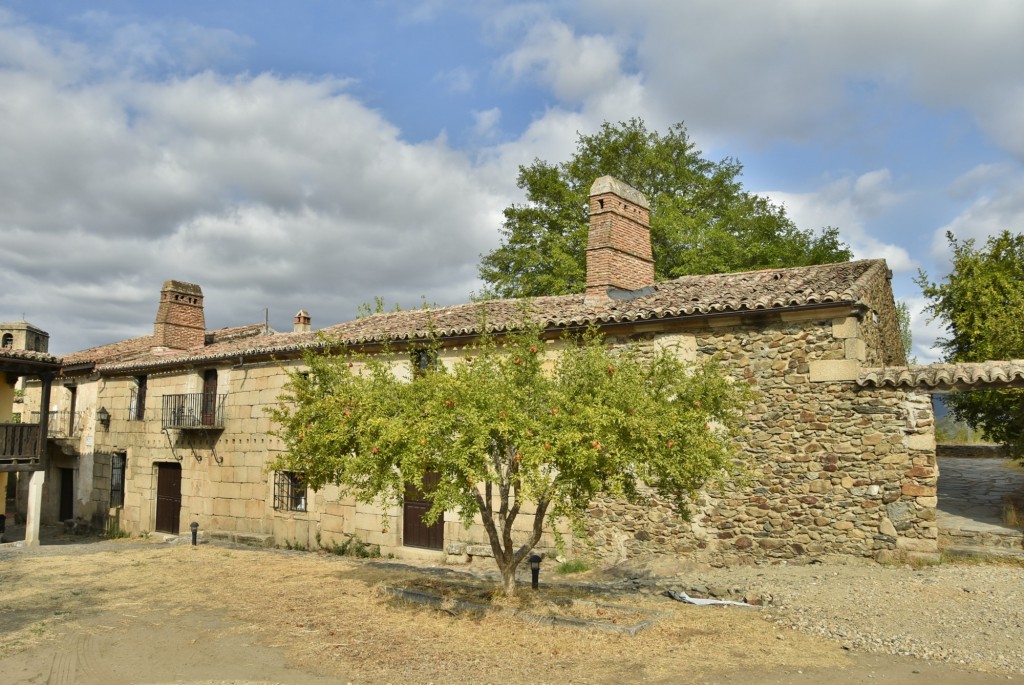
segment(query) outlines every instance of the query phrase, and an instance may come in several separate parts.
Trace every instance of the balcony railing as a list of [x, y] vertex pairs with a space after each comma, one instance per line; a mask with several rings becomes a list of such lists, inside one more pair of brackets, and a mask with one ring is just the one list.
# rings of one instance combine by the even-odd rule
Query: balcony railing
[[0, 464], [7, 467], [30, 466], [39, 463], [39, 425], [28, 423], [0, 423]]
[[184, 394], [163, 395], [162, 400], [162, 411], [161, 420], [162, 428], [177, 429], [196, 429], [223, 428], [225, 396], [212, 393], [188, 393]]
[[[85, 412], [55, 411], [49, 412], [48, 427], [48, 437], [55, 438], [64, 438], [80, 436], [82, 432], [83, 422]], [[29, 416], [33, 423], [40, 423], [41, 417], [40, 412], [31, 412]]]

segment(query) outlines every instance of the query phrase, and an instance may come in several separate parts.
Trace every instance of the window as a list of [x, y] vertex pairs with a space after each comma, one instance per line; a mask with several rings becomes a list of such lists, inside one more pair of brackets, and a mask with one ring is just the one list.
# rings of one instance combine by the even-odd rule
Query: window
[[418, 349], [411, 352], [411, 359], [413, 367], [413, 373], [417, 376], [422, 375], [426, 370], [436, 368], [438, 364], [438, 355], [436, 349]]
[[112, 455], [111, 466], [110, 497], [110, 507], [122, 507], [124, 503], [125, 488], [126, 452], [117, 452]]
[[275, 473], [274, 504], [274, 509], [288, 511], [306, 511], [307, 503], [307, 489], [304, 481], [300, 475], [293, 472], [279, 471]]
[[13, 335], [10, 333], [4, 333], [2, 339], [2, 348], [9, 349], [13, 348]]
[[147, 385], [147, 376], [141, 376], [136, 378], [137, 387], [132, 392], [132, 396], [129, 411], [129, 420], [143, 421], [145, 417], [145, 408]]

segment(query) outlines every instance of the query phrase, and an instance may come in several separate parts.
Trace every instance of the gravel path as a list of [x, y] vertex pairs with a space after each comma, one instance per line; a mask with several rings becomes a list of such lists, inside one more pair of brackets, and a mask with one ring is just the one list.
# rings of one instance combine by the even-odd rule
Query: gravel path
[[[698, 573], [698, 585], [738, 587], [766, 596], [766, 616], [780, 626], [834, 639], [850, 650], [911, 656], [987, 670], [1024, 674], [1024, 567], [1016, 565], [970, 564], [949, 564], [921, 569], [882, 567], [874, 564], [753, 567]], [[782, 630], [776, 639], [786, 639]]]

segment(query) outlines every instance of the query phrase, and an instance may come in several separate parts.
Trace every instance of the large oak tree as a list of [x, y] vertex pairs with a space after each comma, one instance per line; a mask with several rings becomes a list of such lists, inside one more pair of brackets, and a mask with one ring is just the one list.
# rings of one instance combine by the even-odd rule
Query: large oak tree
[[593, 180], [609, 174], [640, 190], [651, 203], [651, 234], [656, 276], [660, 280], [689, 275], [849, 261], [851, 250], [839, 240], [837, 229], [828, 226], [819, 233], [798, 229], [783, 207], [744, 190], [740, 182], [741, 164], [730, 157], [717, 162], [703, 158], [680, 122], [663, 134], [648, 130], [641, 119], [614, 124], [604, 123], [596, 134], [579, 135], [576, 153], [566, 162], [555, 164], [540, 160], [519, 169], [518, 186], [526, 192], [526, 202], [505, 208], [501, 246], [483, 257], [479, 268], [486, 296], [515, 297], [583, 292], [585, 281], [585, 250], [588, 226], [588, 193]]

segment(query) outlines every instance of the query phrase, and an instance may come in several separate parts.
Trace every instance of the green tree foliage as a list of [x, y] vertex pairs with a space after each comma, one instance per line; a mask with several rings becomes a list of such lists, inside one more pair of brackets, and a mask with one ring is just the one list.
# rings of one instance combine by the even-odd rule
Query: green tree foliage
[[[953, 270], [942, 283], [932, 283], [923, 271], [916, 281], [930, 301], [928, 309], [932, 316], [945, 322], [949, 337], [939, 341], [948, 362], [975, 362], [1024, 358], [1024, 235], [1005, 231], [988, 239], [984, 247], [977, 248], [974, 240], [958, 242], [951, 232], [946, 235], [953, 250]], [[948, 396], [947, 403], [957, 418], [982, 431], [987, 438], [1006, 445], [1013, 456], [1024, 460], [1024, 390], [1006, 389], [954, 393]]]
[[594, 179], [609, 174], [641, 191], [651, 203], [651, 237], [657, 280], [689, 275], [848, 261], [852, 257], [849, 248], [839, 241], [837, 228], [827, 227], [819, 234], [797, 228], [781, 206], [743, 190], [739, 181], [742, 165], [731, 157], [715, 162], [705, 159], [690, 140], [682, 123], [672, 126], [665, 135], [647, 129], [642, 120], [636, 119], [614, 125], [606, 122], [595, 135], [579, 135], [576, 154], [567, 162], [555, 165], [541, 160], [519, 168], [518, 186], [526, 191], [527, 202], [505, 208], [501, 246], [483, 257], [479, 270], [487, 296], [510, 297], [581, 293], [585, 285], [585, 253], [588, 225], [588, 194]]
[[912, 365], [917, 364], [917, 357], [912, 355], [912, 340], [911, 317], [909, 307], [905, 301], [896, 301], [896, 311], [900, 336], [908, 364]]
[[[360, 502], [399, 506], [409, 485], [420, 487], [426, 471], [441, 474], [425, 522], [433, 523], [447, 511], [457, 511], [467, 526], [480, 513], [507, 593], [514, 594], [516, 568], [540, 540], [545, 520], [581, 521], [589, 503], [598, 493], [637, 500], [642, 482], [677, 504], [684, 517], [690, 497], [709, 480], [737, 469], [733, 444], [741, 411], [750, 389], [723, 377], [713, 364], [686, 367], [667, 351], [644, 355], [632, 348], [609, 349], [593, 332], [555, 352], [535, 328], [526, 328], [499, 341], [485, 335], [451, 366], [439, 364], [416, 372], [412, 382], [394, 355], [306, 354], [307, 373], [292, 373], [278, 407], [272, 413], [287, 448], [270, 468], [300, 472], [313, 490], [332, 483]], [[525, 507], [536, 512], [529, 535], [513, 534], [513, 525]]]

